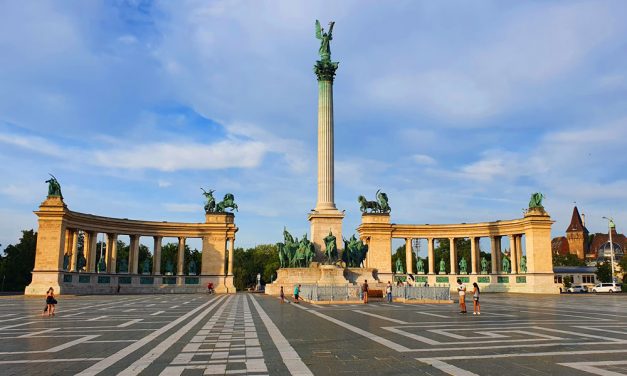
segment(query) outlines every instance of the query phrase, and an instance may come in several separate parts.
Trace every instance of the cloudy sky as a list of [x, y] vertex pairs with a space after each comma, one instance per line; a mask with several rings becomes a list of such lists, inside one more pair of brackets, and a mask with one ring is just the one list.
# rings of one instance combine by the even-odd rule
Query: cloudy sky
[[316, 203], [316, 171], [317, 83], [312, 70], [319, 44], [314, 35], [314, 19], [336, 21], [331, 56], [340, 63], [335, 82], [336, 204], [346, 210], [345, 235], [352, 233], [360, 218], [356, 198], [360, 193], [372, 198], [379, 187], [388, 193], [395, 223], [448, 223], [519, 218], [533, 191], [546, 193], [545, 206], [555, 221], [554, 236], [565, 232], [575, 201], [593, 233], [607, 229], [601, 216], [614, 216], [620, 232], [627, 227], [627, 38], [627, 3], [618, 1], [501, 2], [367, 1], [73, 1], [0, 1], [0, 245], [17, 242], [21, 230], [36, 227], [34, 211], [46, 196], [48, 172], [60, 180], [70, 210], [107, 216], [138, 219], [203, 222], [201, 187], [234, 193], [240, 210], [236, 217], [239, 247], [279, 241], [284, 225], [297, 236], [309, 230], [306, 214]]

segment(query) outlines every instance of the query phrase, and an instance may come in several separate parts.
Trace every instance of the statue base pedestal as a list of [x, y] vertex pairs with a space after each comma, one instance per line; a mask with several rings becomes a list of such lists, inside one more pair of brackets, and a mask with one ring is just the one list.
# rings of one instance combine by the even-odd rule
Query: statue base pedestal
[[328, 285], [341, 284], [345, 284], [349, 282], [344, 278], [344, 270], [338, 266], [334, 265], [323, 265], [319, 267], [320, 271], [320, 277], [317, 283], [320, 284]]
[[273, 283], [265, 285], [265, 293], [271, 295], [278, 295], [282, 286], [286, 295], [290, 295], [295, 285], [303, 284], [346, 285], [350, 283], [344, 276], [344, 269], [336, 265], [319, 265], [318, 267], [312, 266], [308, 268], [281, 268], [277, 270], [277, 278]]
[[342, 222], [345, 214], [336, 209], [328, 210], [312, 211], [307, 217], [311, 224], [311, 241], [314, 245], [316, 254], [313, 261], [321, 261], [325, 260], [325, 245], [324, 238], [329, 235], [330, 231], [336, 238], [336, 244], [339, 254], [344, 245], [342, 239]]

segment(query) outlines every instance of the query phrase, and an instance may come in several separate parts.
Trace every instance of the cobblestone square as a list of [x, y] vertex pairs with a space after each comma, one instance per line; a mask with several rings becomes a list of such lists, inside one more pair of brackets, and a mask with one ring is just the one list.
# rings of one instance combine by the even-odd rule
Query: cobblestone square
[[60, 296], [57, 314], [52, 317], [42, 316], [43, 299], [23, 297], [0, 297], [0, 337], [0, 364], [3, 375], [135, 375], [340, 375], [345, 374], [510, 375], [627, 375], [627, 295], [578, 295], [542, 296], [501, 294], [488, 294], [482, 297], [482, 315], [459, 314], [456, 304], [394, 304], [381, 303], [340, 305], [282, 304], [274, 296], [240, 293], [235, 295]]

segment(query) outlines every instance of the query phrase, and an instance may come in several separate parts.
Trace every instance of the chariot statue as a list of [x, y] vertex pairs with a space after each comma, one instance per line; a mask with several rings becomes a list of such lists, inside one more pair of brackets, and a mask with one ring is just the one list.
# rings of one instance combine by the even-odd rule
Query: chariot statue
[[232, 212], [233, 210], [238, 211], [238, 207], [236, 203], [234, 201], [234, 195], [231, 193], [227, 193], [222, 201], [216, 204], [216, 207], [215, 212], [221, 213], [226, 212], [226, 208], [230, 208]]
[[376, 201], [369, 201], [362, 195], [358, 196], [358, 201], [360, 204], [360, 211], [363, 213], [368, 213], [369, 210], [371, 214], [372, 213], [390, 213], [391, 209], [388, 202], [388, 197], [386, 193], [377, 190], [376, 194], [375, 192]]
[[529, 202], [529, 209], [542, 208], [543, 208], [542, 202], [545, 197], [542, 193], [538, 192], [531, 194], [531, 198]]
[[207, 193], [202, 187], [200, 188], [203, 192], [203, 196], [206, 198], [206, 202], [204, 208], [205, 212], [208, 213], [215, 212], [216, 203], [213, 194], [215, 191], [210, 189]]

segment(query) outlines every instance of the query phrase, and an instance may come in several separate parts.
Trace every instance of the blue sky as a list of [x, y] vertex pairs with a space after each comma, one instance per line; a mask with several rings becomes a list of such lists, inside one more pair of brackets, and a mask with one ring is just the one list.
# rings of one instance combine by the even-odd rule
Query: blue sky
[[299, 236], [310, 229], [305, 215], [316, 205], [316, 171], [317, 84], [312, 69], [319, 45], [314, 35], [314, 20], [336, 21], [331, 57], [341, 62], [335, 79], [336, 205], [346, 210], [345, 237], [359, 224], [358, 194], [372, 198], [379, 187], [388, 193], [395, 223], [448, 223], [519, 218], [533, 191], [546, 193], [545, 207], [556, 222], [552, 233], [563, 234], [576, 201], [592, 233], [606, 230], [602, 216], [614, 216], [619, 231], [625, 231], [627, 199], [627, 38], [627, 3], [618, 1], [518, 2], [349, 1], [309, 2], [283, 1], [28, 1], [2, 1], [0, 10], [0, 245], [16, 243], [22, 229], [36, 228], [35, 211], [47, 192], [46, 180], [50, 171], [60, 180], [70, 210], [107, 216], [138, 219], [203, 222], [201, 187], [234, 193], [239, 206], [237, 246], [245, 246], [280, 241], [283, 225]]

